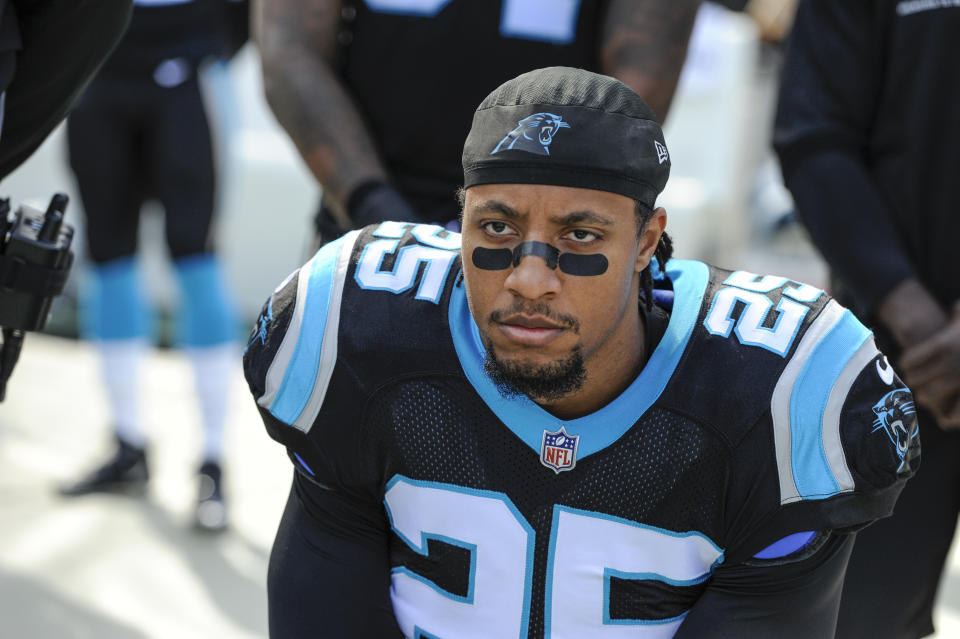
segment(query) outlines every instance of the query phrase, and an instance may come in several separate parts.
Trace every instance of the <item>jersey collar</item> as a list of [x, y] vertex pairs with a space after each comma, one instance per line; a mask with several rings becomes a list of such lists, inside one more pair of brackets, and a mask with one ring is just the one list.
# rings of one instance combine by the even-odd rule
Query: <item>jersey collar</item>
[[487, 405], [510, 430], [536, 452], [540, 452], [544, 430], [557, 431], [561, 425], [568, 434], [580, 436], [577, 457], [581, 459], [605, 448], [621, 437], [661, 395], [678, 364], [695, 326], [709, 277], [709, 267], [700, 261], [672, 260], [667, 263], [667, 273], [673, 284], [675, 296], [673, 309], [665, 334], [640, 374], [623, 393], [598, 411], [576, 419], [562, 420], [552, 415], [525, 396], [508, 399], [502, 396], [483, 369], [485, 350], [477, 327], [469, 310], [464, 286], [453, 287], [449, 308], [449, 323], [454, 346], [462, 368], [469, 382]]

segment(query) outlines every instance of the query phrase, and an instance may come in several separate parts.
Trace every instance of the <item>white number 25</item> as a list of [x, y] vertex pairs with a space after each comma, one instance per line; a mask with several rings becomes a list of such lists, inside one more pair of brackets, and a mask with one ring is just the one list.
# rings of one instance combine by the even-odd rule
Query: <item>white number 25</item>
[[[785, 288], [776, 310], [777, 316], [773, 326], [769, 328], [762, 326], [773, 305], [767, 294], [790, 281], [780, 276], [759, 276], [746, 271], [737, 271], [729, 276], [715, 296], [710, 309], [704, 321], [704, 326], [710, 332], [727, 338], [733, 330], [741, 344], [761, 347], [783, 356], [789, 351], [802, 321], [810, 309], [805, 303], [815, 302], [824, 291], [807, 284], [799, 284]], [[731, 318], [735, 305], [739, 301], [746, 305], [736, 321]]]
[[[390, 481], [384, 500], [392, 528], [411, 549], [426, 556], [428, 540], [438, 540], [467, 550], [471, 559], [467, 595], [456, 595], [403, 566], [393, 571], [391, 594], [396, 617], [404, 635], [413, 639], [451, 638], [527, 638], [530, 611], [534, 554], [534, 530], [505, 494], [410, 479], [399, 475]], [[696, 532], [676, 533], [597, 513], [555, 505], [549, 547], [544, 615], [545, 637], [583, 637], [665, 639], [674, 635], [684, 615], [668, 619], [610, 619], [610, 578], [656, 580], [675, 585], [693, 585], [706, 580], [724, 553], [706, 537]]]

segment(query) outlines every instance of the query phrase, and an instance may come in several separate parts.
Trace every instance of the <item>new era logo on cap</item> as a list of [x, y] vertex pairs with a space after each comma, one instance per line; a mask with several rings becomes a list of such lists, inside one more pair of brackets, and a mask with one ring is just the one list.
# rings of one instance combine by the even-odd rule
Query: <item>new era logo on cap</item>
[[654, 140], [656, 150], [659, 163], [662, 164], [669, 159], [668, 153], [666, 147], [658, 141]]

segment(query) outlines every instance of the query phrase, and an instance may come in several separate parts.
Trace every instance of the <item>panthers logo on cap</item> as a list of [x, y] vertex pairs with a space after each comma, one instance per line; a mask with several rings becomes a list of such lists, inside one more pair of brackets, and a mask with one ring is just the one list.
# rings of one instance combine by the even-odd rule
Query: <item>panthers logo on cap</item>
[[883, 429], [894, 446], [899, 457], [903, 460], [911, 442], [918, 434], [915, 416], [916, 410], [912, 394], [907, 388], [899, 388], [885, 394], [872, 408], [875, 416], [873, 432]]
[[529, 116], [519, 121], [517, 127], [505, 136], [491, 153], [491, 155], [506, 149], [520, 150], [541, 155], [550, 155], [549, 147], [558, 131], [563, 128], [571, 128], [570, 124], [563, 121], [561, 116], [545, 112], [541, 112]]

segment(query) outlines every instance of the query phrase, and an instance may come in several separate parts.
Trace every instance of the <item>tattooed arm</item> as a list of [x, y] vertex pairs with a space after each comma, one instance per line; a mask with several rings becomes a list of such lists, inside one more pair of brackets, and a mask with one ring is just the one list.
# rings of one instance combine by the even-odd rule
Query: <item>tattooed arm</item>
[[386, 172], [378, 156], [373, 142], [352, 100], [333, 70], [341, 8], [340, 0], [255, 0], [254, 17], [255, 38], [262, 58], [262, 69], [266, 98], [277, 119], [291, 137], [310, 170], [324, 187], [325, 192], [342, 211], [347, 197], [356, 186], [372, 180], [386, 180]]
[[701, 0], [612, 0], [605, 21], [601, 54], [602, 71], [619, 79], [639, 93], [650, 106], [661, 122], [665, 120], [685, 58], [688, 41]]

